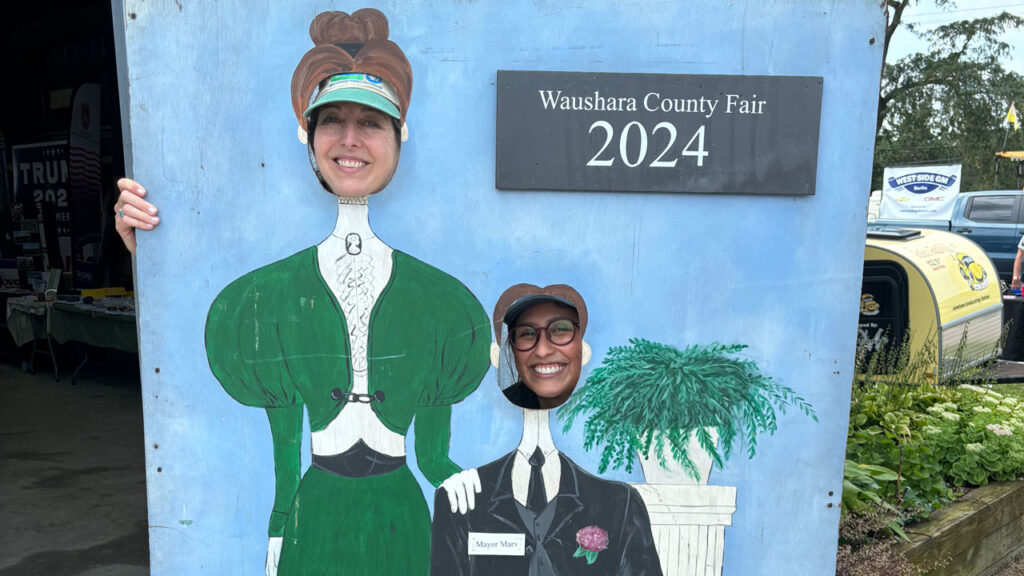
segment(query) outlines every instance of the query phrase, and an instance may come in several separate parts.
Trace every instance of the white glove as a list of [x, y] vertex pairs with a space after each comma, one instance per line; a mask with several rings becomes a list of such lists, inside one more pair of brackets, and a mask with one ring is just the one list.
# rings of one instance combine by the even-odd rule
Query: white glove
[[283, 537], [269, 537], [265, 569], [265, 576], [277, 576], [279, 562], [283, 540]]
[[476, 469], [472, 468], [454, 474], [442, 483], [440, 487], [446, 489], [452, 513], [458, 512], [462, 515], [475, 508], [475, 494], [481, 492], [481, 483]]

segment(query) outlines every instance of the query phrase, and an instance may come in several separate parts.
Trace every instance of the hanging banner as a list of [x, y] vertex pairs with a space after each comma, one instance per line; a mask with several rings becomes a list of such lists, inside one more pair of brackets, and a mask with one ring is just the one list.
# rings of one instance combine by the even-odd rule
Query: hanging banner
[[[101, 212], [100, 103], [100, 86], [96, 83], [86, 83], [79, 87], [74, 97], [69, 135], [68, 167], [70, 202], [77, 217], [71, 223], [72, 255], [74, 270], [74, 286], [81, 288], [93, 287], [94, 260], [99, 249]], [[72, 272], [66, 268], [65, 273]]]
[[884, 169], [882, 196], [880, 215], [880, 219], [950, 220], [955, 199], [960, 190], [961, 164], [941, 165], [888, 167]]

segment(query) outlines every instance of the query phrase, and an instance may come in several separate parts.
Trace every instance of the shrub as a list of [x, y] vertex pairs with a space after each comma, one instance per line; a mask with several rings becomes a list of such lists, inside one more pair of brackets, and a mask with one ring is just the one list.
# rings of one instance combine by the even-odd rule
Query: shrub
[[1024, 474], [1024, 402], [992, 391], [992, 367], [965, 358], [966, 338], [964, 334], [950, 364], [959, 367], [959, 373], [936, 375], [928, 367], [934, 364], [936, 343], [933, 337], [914, 356], [909, 353], [909, 342], [878, 351], [859, 349], [852, 391], [840, 529], [840, 553], [837, 574], [904, 574], [908, 568], [892, 558], [890, 547], [885, 541], [895, 534], [903, 537], [902, 524], [924, 517], [956, 496], [961, 486], [978, 486], [993, 480], [1009, 480]]

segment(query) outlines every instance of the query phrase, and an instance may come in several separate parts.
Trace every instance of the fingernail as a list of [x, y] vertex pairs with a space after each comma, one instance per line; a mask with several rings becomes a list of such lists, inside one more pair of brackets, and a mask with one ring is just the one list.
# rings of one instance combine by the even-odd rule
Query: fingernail
[[150, 219], [153, 224], [158, 224], [160, 220], [158, 217], [154, 217]]
[[137, 192], [140, 194], [145, 194], [146, 192], [146, 191], [143, 187], [139, 186], [138, 188], [137, 186]]
[[157, 208], [155, 207], [150, 207], [149, 209], [148, 207], [148, 211], [151, 215], [155, 215], [157, 212]]

